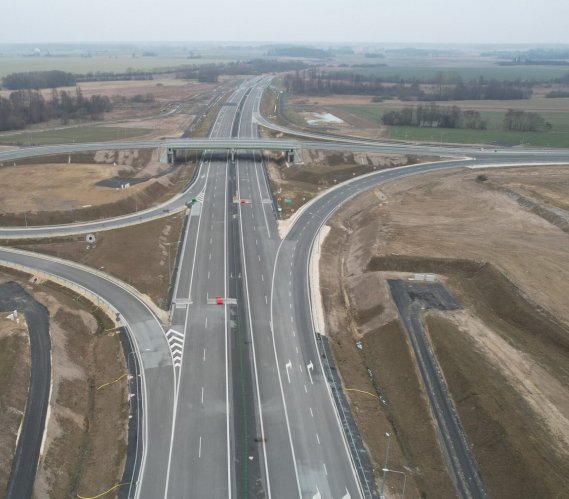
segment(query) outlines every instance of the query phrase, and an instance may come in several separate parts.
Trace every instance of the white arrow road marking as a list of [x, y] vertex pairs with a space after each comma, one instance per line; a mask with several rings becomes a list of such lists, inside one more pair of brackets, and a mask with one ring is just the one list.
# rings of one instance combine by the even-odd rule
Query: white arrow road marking
[[307, 369], [309, 376], [311, 384], [313, 384], [313, 381], [311, 372], [314, 368], [312, 361], [308, 364], [307, 365]]
[[291, 382], [290, 378], [289, 369], [292, 369], [292, 362], [290, 360], [286, 363], [285, 367], [288, 380], [289, 384]]
[[351, 497], [349, 493], [347, 487], [346, 489], [346, 494], [341, 498], [344, 499], [351, 499]]
[[313, 495], [312, 499], [321, 499], [321, 495], [319, 490], [317, 487], [316, 492], [316, 493], [317, 494]]
[[181, 367], [182, 361], [184, 342], [184, 334], [177, 331], [173, 329], [169, 329], [166, 335], [167, 340], [169, 345], [174, 367]]

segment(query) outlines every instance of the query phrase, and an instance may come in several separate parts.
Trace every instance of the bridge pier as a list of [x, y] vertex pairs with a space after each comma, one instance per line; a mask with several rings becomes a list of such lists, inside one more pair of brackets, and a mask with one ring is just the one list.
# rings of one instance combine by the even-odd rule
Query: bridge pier
[[289, 163], [299, 164], [302, 163], [302, 157], [301, 150], [299, 149], [290, 149], [286, 151], [286, 161]]
[[167, 162], [168, 164], [172, 164], [175, 163], [176, 159], [176, 150], [172, 148], [169, 148], [167, 151]]
[[235, 149], [231, 149], [231, 160], [233, 164], [235, 161], [236, 150]]

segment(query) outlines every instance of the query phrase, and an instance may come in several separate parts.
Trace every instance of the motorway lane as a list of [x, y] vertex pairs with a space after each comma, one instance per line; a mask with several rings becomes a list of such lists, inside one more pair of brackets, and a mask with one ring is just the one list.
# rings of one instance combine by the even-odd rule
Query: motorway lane
[[[163, 497], [232, 497], [235, 493], [235, 478], [232, 473], [232, 458], [234, 448], [229, 376], [230, 368], [228, 329], [228, 305], [215, 305], [215, 296], [226, 297], [228, 280], [227, 261], [228, 233], [227, 223], [228, 209], [228, 185], [229, 163], [227, 159], [219, 160], [206, 152], [207, 165], [204, 188], [199, 201], [192, 209], [184, 242], [175, 289], [172, 328], [177, 333], [170, 336], [181, 339], [183, 355], [179, 361], [179, 377], [176, 410], [175, 432], [168, 466], [170, 478]], [[211, 137], [230, 136], [238, 107], [248, 87], [244, 84], [227, 100], [211, 130]]]
[[[298, 497], [299, 491], [295, 462], [291, 447], [287, 420], [275, 361], [274, 348], [270, 325], [270, 284], [275, 255], [279, 239], [269, 191], [263, 171], [262, 159], [256, 154], [240, 156], [236, 163], [239, 198], [245, 202], [238, 204], [241, 241], [241, 255], [244, 273], [243, 294], [246, 299], [247, 316], [251, 345], [255, 389], [258, 403], [258, 427], [263, 441], [265, 480], [267, 497]], [[257, 131], [250, 118], [259, 88], [254, 88], [244, 105], [239, 128], [239, 137], [255, 137]]]
[[[239, 160], [240, 185], [241, 197], [247, 199], [247, 203], [240, 206], [242, 224], [244, 235], [243, 252], [247, 267], [248, 289], [252, 290], [250, 302], [254, 328], [257, 332], [257, 361], [259, 365], [260, 397], [267, 440], [267, 458], [271, 489], [275, 497], [314, 497], [319, 493], [324, 497], [360, 497], [360, 491], [338, 421], [327, 414], [334, 414], [334, 407], [325, 382], [319, 372], [318, 363], [319, 355], [306, 354], [304, 331], [297, 331], [293, 303], [295, 295], [291, 270], [273, 267], [279, 241], [274, 213], [262, 165], [255, 157], [251, 160]], [[259, 103], [260, 94], [253, 89], [244, 107], [243, 118], [250, 117]], [[257, 136], [256, 125], [246, 121], [240, 130], [240, 136]], [[272, 294], [273, 271], [280, 276], [286, 276], [286, 285], [281, 285], [281, 280], [276, 281], [275, 295]], [[270, 303], [276, 303], [272, 329]], [[308, 364], [312, 369], [309, 373]]]
[[[276, 223], [268, 188], [261, 163], [254, 157], [238, 161], [240, 196], [248, 202], [239, 206], [243, 235], [243, 250], [246, 267], [253, 329], [256, 338], [260, 398], [262, 405], [264, 428], [267, 439], [267, 460], [271, 489], [275, 497], [314, 497], [319, 493], [324, 497], [358, 497], [360, 492], [338, 422], [324, 415], [335, 412], [327, 387], [315, 366], [318, 361], [319, 355], [305, 357], [304, 334], [296, 331], [292, 302], [295, 295], [292, 288], [292, 275], [289, 269], [276, 269], [278, 274], [287, 276], [288, 288], [277, 283], [273, 304], [278, 303], [271, 330], [271, 284], [278, 241]], [[253, 89], [244, 107], [243, 117], [250, 115], [258, 104], [259, 96]], [[240, 129], [240, 136], [253, 136], [257, 134], [256, 126], [246, 122]], [[310, 363], [312, 371], [306, 369]]]
[[227, 161], [224, 166], [214, 161], [210, 168], [210, 177], [204, 195], [213, 202], [203, 204], [201, 211], [201, 221], [198, 236], [199, 245], [192, 266], [191, 304], [187, 305], [185, 324], [173, 324], [172, 328], [184, 334], [184, 353], [180, 376], [175, 435], [171, 463], [171, 476], [167, 497], [231, 497], [231, 484], [229, 477], [228, 418], [226, 373], [227, 369], [227, 350], [226, 307], [208, 303], [208, 299], [225, 295], [226, 271], [225, 264], [226, 224], [225, 195], [226, 191]]

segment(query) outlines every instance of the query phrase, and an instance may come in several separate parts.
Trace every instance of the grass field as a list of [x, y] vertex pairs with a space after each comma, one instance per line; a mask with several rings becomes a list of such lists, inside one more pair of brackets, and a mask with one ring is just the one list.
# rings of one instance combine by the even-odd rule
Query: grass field
[[522, 144], [530, 146], [547, 147], [569, 148], [569, 132], [562, 133], [548, 132], [537, 132], [527, 133], [492, 130], [437, 129], [409, 127], [389, 127], [389, 137], [394, 139], [416, 141], [463, 143], [501, 145], [518, 145]]
[[558, 78], [569, 73], [569, 66], [499, 66], [464, 67], [394, 67], [390, 66], [382, 67], [356, 68], [348, 68], [347, 71], [351, 71], [365, 75], [371, 75], [379, 77], [388, 77], [399, 76], [403, 78], [430, 78], [435, 77], [438, 73], [451, 74], [458, 74], [465, 80], [477, 79], [482, 76], [486, 79], [508, 80], [523, 79], [532, 79], [540, 81], [548, 81], [554, 78]]
[[140, 128], [130, 128], [86, 126], [56, 130], [22, 132], [16, 134], [0, 136], [0, 144], [15, 145], [46, 145], [72, 143], [97, 142], [101, 142], [138, 137], [149, 133], [153, 130]]
[[[480, 113], [488, 123], [488, 130], [440, 129], [409, 127], [389, 127], [389, 137], [400, 140], [469, 143], [512, 145], [524, 144], [532, 146], [551, 147], [569, 147], [569, 112], [556, 112], [540, 113], [543, 118], [554, 126], [551, 132], [513, 132], [501, 130], [504, 113], [500, 111], [484, 111]], [[332, 113], [335, 109], [354, 115], [362, 118], [369, 122], [371, 126], [382, 126], [381, 118], [386, 111], [399, 108], [395, 106], [353, 105], [340, 105], [335, 107], [329, 106]]]

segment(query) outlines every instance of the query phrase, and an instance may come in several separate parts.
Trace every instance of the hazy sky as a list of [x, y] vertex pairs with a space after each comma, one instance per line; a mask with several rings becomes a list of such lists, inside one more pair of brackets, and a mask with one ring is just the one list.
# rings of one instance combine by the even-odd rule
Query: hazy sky
[[569, 43], [569, 0], [194, 0], [20, 0], [16, 1], [0, 0], [1, 24], [0, 43], [23, 42], [129, 41], [136, 40], [161, 41], [316, 41], [504, 43]]

